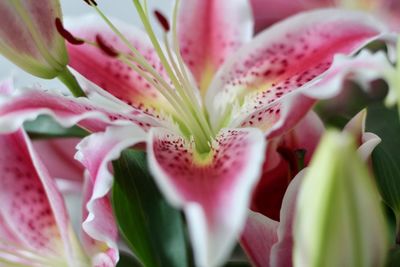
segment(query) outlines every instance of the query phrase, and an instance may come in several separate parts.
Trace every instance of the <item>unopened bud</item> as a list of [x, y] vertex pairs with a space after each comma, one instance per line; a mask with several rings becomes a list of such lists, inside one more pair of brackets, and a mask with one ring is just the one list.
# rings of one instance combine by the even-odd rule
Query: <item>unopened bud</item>
[[294, 266], [299, 267], [326, 267], [349, 266], [377, 267], [383, 266], [387, 252], [388, 245], [386, 223], [378, 193], [367, 167], [357, 152], [355, 142], [349, 134], [330, 131], [323, 138], [309, 168], [299, 193], [296, 217], [294, 227]]
[[34, 1], [22, 0], [18, 1], [12, 0], [4, 0], [0, 2], [0, 25], [2, 25], [0, 29], [0, 53], [24, 70], [38, 77], [50, 79], [58, 76], [60, 72], [64, 71], [68, 62], [68, 58], [64, 40], [59, 34], [54, 23], [56, 19], [62, 17], [59, 0], [46, 0]]

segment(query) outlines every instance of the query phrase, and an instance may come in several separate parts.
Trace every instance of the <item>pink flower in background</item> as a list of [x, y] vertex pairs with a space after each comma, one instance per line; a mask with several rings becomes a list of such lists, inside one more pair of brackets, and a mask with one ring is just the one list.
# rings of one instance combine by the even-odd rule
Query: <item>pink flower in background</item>
[[[2, 203], [0, 210], [0, 262], [9, 266], [19, 265], [28, 266], [65, 266], [76, 267], [93, 266], [97, 267], [114, 266], [118, 260], [117, 235], [117, 228], [112, 216], [103, 216], [93, 229], [102, 229], [102, 236], [106, 236], [105, 242], [95, 240], [85, 233], [82, 233], [82, 243], [79, 242], [72, 228], [63, 198], [57, 186], [54, 178], [35, 150], [33, 145], [23, 130], [19, 129], [12, 133], [0, 135], [0, 169], [1, 173], [0, 186], [0, 199]], [[85, 196], [91, 195], [93, 183], [87, 178], [84, 190]], [[110, 203], [104, 199], [101, 208], [105, 214], [112, 214]], [[2, 93], [5, 93], [5, 87], [11, 93], [10, 83], [2, 83]], [[82, 213], [87, 214], [86, 209], [84, 204]], [[53, 155], [47, 153], [47, 158]], [[51, 163], [47, 159], [46, 163]]]
[[316, 8], [331, 7], [354, 9], [362, 10], [368, 12], [370, 12], [388, 23], [393, 30], [400, 31], [400, 2], [396, 0], [294, 0], [290, 1], [270, 0], [251, 0], [253, 11], [255, 18], [255, 28], [257, 32], [285, 18], [300, 12]]
[[[295, 218], [295, 211], [297, 195], [307, 168], [298, 173], [288, 173], [288, 168], [277, 171], [278, 166], [268, 177], [268, 187], [264, 187], [269, 191], [261, 190], [255, 191], [253, 199], [253, 206], [249, 213], [245, 229], [242, 235], [241, 244], [254, 266], [261, 267], [286, 267], [293, 266], [292, 252], [293, 248], [293, 222]], [[362, 111], [347, 124], [344, 131], [352, 134], [359, 146], [358, 151], [362, 158], [367, 161], [373, 150], [381, 141], [379, 137], [374, 134], [364, 132], [364, 127], [366, 116], [366, 112]], [[321, 136], [323, 128], [322, 122], [314, 115], [310, 115], [307, 119], [299, 125], [297, 130], [302, 133], [301, 129], [315, 130], [318, 138], [305, 140], [299, 142], [300, 146], [308, 144], [311, 149], [309, 154], [305, 161], [305, 167], [307, 167]], [[266, 209], [260, 209], [260, 203], [272, 203], [276, 204]], [[278, 193], [272, 192], [271, 188], [280, 188]], [[276, 208], [280, 208], [278, 216], [276, 216]], [[298, 149], [299, 145], [295, 144], [292, 149]], [[322, 173], [320, 179], [324, 179]], [[278, 198], [281, 201], [273, 201]], [[302, 128], [307, 125], [307, 128]]]
[[252, 211], [258, 212], [263, 214], [274, 220], [279, 221], [279, 216], [283, 197], [286, 190], [291, 181], [304, 166], [308, 166], [315, 149], [319, 142], [321, 136], [325, 130], [323, 123], [315, 113], [311, 111], [296, 126], [294, 129], [276, 138], [270, 140], [267, 153], [267, 159], [264, 163], [263, 173], [254, 192], [250, 207]]
[[328, 7], [332, 0], [293, 0], [289, 1], [273, 0], [250, 0], [251, 3], [255, 21], [255, 31], [258, 32], [285, 18], [310, 9], [317, 8]]
[[33, 89], [15, 91], [12, 95], [4, 94], [0, 97], [0, 132], [7, 134], [18, 130], [24, 121], [34, 119], [41, 114], [49, 115], [65, 127], [77, 124], [93, 133], [79, 143], [76, 157], [86, 168], [94, 189], [87, 196], [88, 215], [83, 225], [85, 231], [94, 239], [108, 244], [109, 238], [101, 221], [110, 217], [111, 211], [104, 208], [113, 179], [108, 167], [111, 161], [118, 158], [122, 150], [145, 142], [150, 170], [164, 195], [172, 204], [185, 212], [196, 262], [200, 266], [218, 266], [227, 258], [245, 223], [252, 192], [261, 176], [267, 139], [276, 138], [290, 130], [307, 114], [317, 99], [330, 97], [338, 93], [343, 79], [350, 73], [366, 82], [379, 76], [379, 68], [388, 61], [382, 54], [362, 53], [355, 58], [350, 57], [366, 44], [383, 36], [387, 29], [377, 21], [364, 14], [350, 11], [324, 10], [301, 14], [272, 27], [251, 40], [253, 23], [249, 3], [244, 0], [234, 0], [228, 6], [215, 1], [182, 1], [172, 31], [174, 42], [163, 50], [153, 34], [148, 18], [139, 2], [135, 1], [149, 35], [137, 29], [120, 24], [116, 26], [122, 33], [111, 30], [100, 21], [88, 17], [74, 20], [70, 28], [74, 35], [87, 41], [81, 45], [68, 45], [70, 66], [86, 78], [88, 98], [74, 98], [56, 93]]

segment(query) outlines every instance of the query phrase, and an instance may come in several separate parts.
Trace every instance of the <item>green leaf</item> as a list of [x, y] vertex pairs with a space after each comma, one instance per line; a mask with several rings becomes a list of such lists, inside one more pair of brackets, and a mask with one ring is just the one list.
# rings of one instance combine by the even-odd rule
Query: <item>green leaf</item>
[[120, 259], [117, 265], [117, 267], [143, 267], [143, 265], [133, 256], [125, 252], [121, 251], [120, 252]]
[[227, 262], [224, 266], [225, 267], [251, 267], [251, 264], [249, 262], [243, 261], [231, 261]]
[[399, 216], [400, 212], [400, 137], [400, 121], [396, 108], [390, 109], [386, 108], [383, 104], [375, 104], [368, 107], [366, 130], [376, 134], [383, 140], [372, 153], [372, 160], [374, 172], [377, 179], [377, 185], [386, 204]]
[[122, 154], [119, 160], [113, 162], [115, 176], [115, 180], [113, 188], [113, 207], [120, 230], [122, 234], [133, 251], [146, 267], [172, 266], [181, 267], [188, 266], [187, 246], [184, 232], [185, 230], [182, 218], [180, 212], [169, 205], [162, 196], [148, 171], [145, 152], [131, 150], [126, 150]]
[[387, 87], [385, 83], [381, 81], [375, 81], [372, 85], [373, 89], [367, 93], [356, 84], [349, 81], [344, 84], [345, 88], [338, 96], [327, 100], [318, 101], [314, 110], [315, 110], [326, 126], [341, 129], [358, 113], [365, 108], [373, 103], [382, 102], [387, 92]]
[[37, 118], [36, 120], [24, 123], [24, 128], [28, 133], [30, 137], [35, 139], [48, 138], [74, 137], [82, 138], [88, 135], [88, 132], [82, 129], [77, 126], [74, 126], [70, 128], [64, 128], [52, 119], [51, 117], [42, 115]]
[[400, 248], [397, 246], [396, 246], [389, 251], [386, 264], [385, 263], [385, 267], [396, 267], [400, 266]]

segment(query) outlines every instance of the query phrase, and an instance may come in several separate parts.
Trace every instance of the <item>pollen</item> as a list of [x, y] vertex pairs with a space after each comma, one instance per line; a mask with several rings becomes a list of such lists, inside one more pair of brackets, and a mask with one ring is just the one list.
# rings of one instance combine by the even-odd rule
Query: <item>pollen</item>
[[84, 2], [91, 6], [97, 6], [97, 2], [96, 4], [95, 0], [84, 0]]
[[105, 42], [105, 40], [100, 36], [102, 35], [97, 34], [96, 37], [96, 42], [100, 49], [107, 55], [111, 57], [118, 57], [119, 54], [112, 46]]
[[56, 18], [55, 21], [56, 28], [60, 35], [68, 42], [74, 45], [79, 45], [84, 44], [84, 41], [73, 36], [70, 32], [65, 29], [60, 18]]
[[170, 27], [169, 23], [167, 19], [160, 11], [156, 10], [155, 9], [154, 14], [155, 16], [158, 21], [162, 27], [163, 27], [164, 31], [168, 32], [170, 31]]

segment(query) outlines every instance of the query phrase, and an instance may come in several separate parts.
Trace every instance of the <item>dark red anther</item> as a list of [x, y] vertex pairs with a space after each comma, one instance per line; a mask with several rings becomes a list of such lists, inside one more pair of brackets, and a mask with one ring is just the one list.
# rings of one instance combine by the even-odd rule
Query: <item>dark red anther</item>
[[56, 28], [60, 35], [68, 42], [74, 45], [79, 45], [84, 44], [84, 41], [73, 36], [70, 32], [65, 29], [60, 18], [56, 18], [55, 21]]
[[156, 10], [155, 9], [154, 13], [157, 19], [166, 32], [168, 32], [170, 29], [170, 27], [169, 23], [167, 19], [160, 11]]
[[101, 50], [107, 55], [111, 57], [118, 57], [119, 53], [111, 46], [105, 42], [101, 35], [97, 34], [96, 37], [96, 42]]
[[93, 0], [84, 0], [84, 3], [85, 1], [88, 5], [93, 6], [97, 6], [97, 3]]

